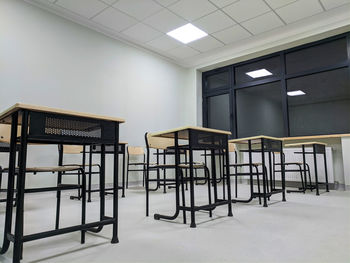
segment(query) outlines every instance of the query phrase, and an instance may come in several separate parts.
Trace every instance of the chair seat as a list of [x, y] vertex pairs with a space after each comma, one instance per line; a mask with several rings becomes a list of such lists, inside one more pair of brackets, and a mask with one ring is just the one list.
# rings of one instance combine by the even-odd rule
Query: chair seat
[[26, 169], [26, 172], [60, 172], [73, 171], [80, 170], [81, 168], [81, 166], [75, 165], [66, 165], [64, 166], [43, 167], [31, 167]]

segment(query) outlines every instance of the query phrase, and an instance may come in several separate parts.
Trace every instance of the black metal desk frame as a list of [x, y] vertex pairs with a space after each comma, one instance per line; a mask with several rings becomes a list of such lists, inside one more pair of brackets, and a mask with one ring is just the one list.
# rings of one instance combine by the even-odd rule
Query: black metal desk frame
[[[188, 145], [179, 145], [180, 136], [179, 135], [180, 131], [173, 132], [175, 145], [175, 157], [176, 201], [176, 210], [173, 216], [154, 214], [154, 218], [157, 220], [161, 219], [174, 220], [178, 217], [180, 210], [185, 211], [183, 212], [189, 211], [191, 215], [191, 221], [190, 228], [196, 228], [195, 212], [200, 210], [211, 211], [218, 206], [224, 205], [228, 205], [228, 216], [233, 216], [232, 211], [231, 190], [230, 177], [226, 176], [227, 184], [227, 192], [228, 200], [218, 199], [215, 160], [215, 150], [226, 150], [226, 173], [229, 174], [229, 168], [228, 135], [219, 133], [189, 128], [186, 128], [180, 132], [188, 132]], [[210, 150], [212, 155], [211, 157], [212, 161], [212, 177], [214, 196], [214, 202], [207, 205], [195, 206], [194, 178], [193, 157], [193, 151], [197, 151]], [[180, 150], [189, 150], [189, 166], [190, 198], [190, 207], [186, 206], [180, 206], [180, 177], [182, 181], [180, 165]]]
[[[4, 234], [3, 244], [0, 249], [0, 253], [3, 254], [9, 249], [10, 242], [14, 242], [13, 257], [13, 262], [17, 263], [21, 261], [23, 250], [23, 243], [44, 238], [77, 231], [81, 231], [81, 243], [85, 243], [85, 231], [97, 232], [101, 231], [104, 225], [113, 224], [112, 238], [111, 243], [118, 243], [118, 186], [117, 180], [114, 180], [113, 187], [113, 216], [109, 217], [105, 215], [105, 198], [104, 189], [105, 167], [105, 144], [113, 144], [116, 154], [114, 160], [114, 178], [118, 178], [118, 160], [119, 122], [94, 118], [82, 117], [76, 115], [62, 114], [43, 111], [38, 111], [25, 108], [20, 108], [11, 112], [7, 118], [11, 118], [11, 134], [9, 158], [9, 169]], [[101, 195], [100, 220], [92, 223], [85, 223], [85, 209], [83, 208], [82, 217], [82, 224], [28, 235], [23, 235], [24, 220], [23, 216], [24, 212], [24, 205], [25, 183], [27, 152], [27, 143], [88, 145], [91, 144], [101, 144]], [[14, 234], [11, 233], [12, 225], [13, 196], [14, 190], [14, 181], [16, 169], [16, 146], [19, 142], [18, 170], [17, 183], [17, 200]], [[17, 126], [21, 124], [21, 135], [18, 141]], [[85, 206], [86, 197], [83, 194], [83, 207]], [[35, 190], [45, 191], [45, 188], [38, 188]], [[53, 189], [47, 188], [46, 192]]]
[[[285, 170], [283, 156], [283, 144], [282, 140], [276, 140], [260, 137], [256, 139], [247, 138], [248, 144], [248, 150], [247, 150], [249, 158], [249, 173], [251, 176], [257, 174], [253, 172], [254, 164], [253, 166], [252, 155], [254, 153], [260, 153], [262, 162], [263, 186], [263, 193], [252, 193], [250, 200], [256, 197], [263, 197], [263, 206], [267, 208], [267, 200], [274, 194], [282, 193], [282, 201], [286, 201], [285, 194]], [[280, 159], [281, 167], [281, 174], [282, 188], [278, 190], [275, 186], [275, 178], [273, 178], [272, 167], [272, 158], [271, 156], [273, 152], [279, 152], [281, 157]], [[269, 165], [270, 183], [269, 187], [268, 173], [266, 167], [266, 161], [265, 159], [267, 153]], [[257, 149], [252, 148], [253, 140], [258, 142], [258, 143], [261, 147]], [[234, 199], [232, 202], [236, 202]]]
[[[295, 152], [298, 154], [302, 154], [303, 158], [304, 171], [305, 189], [299, 189], [303, 191], [316, 189], [316, 195], [319, 195], [319, 185], [322, 183], [319, 183], [318, 177], [317, 158], [317, 154], [322, 154], [324, 158], [325, 180], [327, 181], [325, 182], [326, 188], [326, 192], [329, 192], [328, 175], [327, 167], [326, 150], [326, 145], [322, 144], [314, 143], [310, 145], [311, 144], [303, 144], [301, 143], [302, 148], [302, 152]], [[313, 160], [315, 173], [315, 185], [312, 185], [312, 183], [310, 180], [310, 184], [307, 184], [306, 167], [306, 156], [307, 154], [311, 154], [313, 156]], [[305, 151], [306, 146], [310, 146], [312, 147], [312, 151]]]

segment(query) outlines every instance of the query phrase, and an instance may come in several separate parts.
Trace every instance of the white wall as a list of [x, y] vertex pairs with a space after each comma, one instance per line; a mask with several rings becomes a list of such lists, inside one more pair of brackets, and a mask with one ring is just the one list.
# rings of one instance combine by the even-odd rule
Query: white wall
[[[0, 0], [0, 111], [17, 102], [36, 104], [99, 114], [121, 117], [126, 119], [126, 123], [121, 126], [121, 140], [127, 141], [132, 145], [144, 145], [143, 135], [147, 131], [156, 131], [187, 124], [195, 124], [196, 115], [195, 104], [195, 74], [193, 70], [186, 69], [171, 63], [156, 55], [129, 46], [18, 0]], [[29, 164], [43, 164], [49, 165], [57, 163], [57, 151], [55, 146], [44, 147], [31, 147], [29, 154]], [[40, 183], [44, 184], [54, 182], [54, 176], [38, 176], [28, 178], [28, 185]], [[6, 159], [4, 155], [0, 159], [0, 164], [7, 164]]]

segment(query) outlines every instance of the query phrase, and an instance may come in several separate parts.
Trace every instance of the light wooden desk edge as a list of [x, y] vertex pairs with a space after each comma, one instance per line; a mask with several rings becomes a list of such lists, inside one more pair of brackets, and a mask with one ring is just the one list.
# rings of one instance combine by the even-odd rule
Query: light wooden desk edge
[[124, 119], [113, 117], [99, 115], [65, 110], [42, 106], [32, 105], [20, 103], [17, 103], [1, 113], [0, 114], [0, 122], [3, 123], [11, 123], [11, 119], [9, 119], [10, 115], [15, 112], [22, 109], [27, 110], [29, 110], [41, 112], [46, 112], [56, 114], [70, 115], [73, 116], [89, 118], [108, 121], [112, 121], [120, 123], [124, 123], [125, 121]]

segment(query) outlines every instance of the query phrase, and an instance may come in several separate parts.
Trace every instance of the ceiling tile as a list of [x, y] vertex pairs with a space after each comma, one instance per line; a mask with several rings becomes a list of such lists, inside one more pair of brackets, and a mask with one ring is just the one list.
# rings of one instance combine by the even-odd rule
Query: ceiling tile
[[113, 6], [126, 13], [140, 20], [142, 20], [151, 15], [161, 10], [163, 7], [158, 4], [152, 0], [120, 0], [113, 5]]
[[176, 58], [181, 59], [182, 59], [194, 56], [195, 55], [199, 54], [201, 53], [197, 51], [190, 47], [186, 46], [183, 46], [167, 51], [167, 53]]
[[180, 1], [168, 7], [171, 10], [180, 16], [190, 21], [192, 21], [212, 12], [216, 10], [217, 8], [207, 0], [180, 0]]
[[322, 3], [326, 10], [330, 9], [335, 8], [346, 4], [350, 4], [350, 0], [321, 0]]
[[276, 11], [281, 18], [287, 23], [291, 23], [300, 20], [304, 18], [309, 17], [318, 13], [323, 12], [323, 9], [320, 4], [318, 0], [300, 0], [298, 1], [278, 9], [276, 9]]
[[193, 22], [192, 24], [193, 24], [204, 31], [209, 34], [219, 31], [234, 25], [236, 23], [224, 13], [222, 11], [218, 10]]
[[200, 39], [190, 43], [191, 44], [187, 44], [190, 46], [201, 52], [205, 52], [214, 49], [224, 46], [224, 44], [214, 38], [210, 36], [206, 36], [206, 37]]
[[179, 17], [173, 13], [166, 9], [163, 10], [148, 18], [143, 21], [145, 23], [165, 33], [166, 33], [172, 30], [188, 23], [187, 21]]
[[180, 0], [154, 0], [157, 2], [161, 5], [166, 7], [167, 6], [168, 6], [175, 3], [176, 2]]
[[146, 25], [142, 23], [139, 23], [129, 28], [122, 32], [125, 35], [133, 39], [143, 43], [143, 42], [147, 42], [151, 40], [156, 38], [162, 34], [161, 32], [157, 31]]
[[95, 21], [107, 27], [119, 32], [137, 23], [137, 20], [111, 7], [110, 7], [92, 19]]
[[213, 36], [226, 44], [227, 44], [241, 40], [251, 36], [251, 34], [239, 25], [236, 25], [232, 27], [213, 34], [212, 33]]
[[298, 0], [265, 0], [267, 4], [269, 4], [271, 8], [276, 9], [294, 2]]
[[68, 0], [59, 0], [54, 4], [56, 4], [71, 11], [76, 13], [84, 17], [89, 18], [93, 17], [95, 15], [100, 12], [108, 6], [100, 1], [96, 0], [74, 0], [76, 1]]
[[166, 35], [165, 35], [153, 40], [146, 44], [154, 48], [164, 51], [170, 50], [181, 45], [181, 43]]
[[117, 1], [119, 0], [99, 0], [106, 3], [107, 4], [112, 5]]
[[242, 0], [224, 8], [223, 9], [225, 12], [238, 22], [241, 22], [252, 18], [272, 10], [261, 0], [246, 0], [242, 1]]
[[275, 13], [271, 11], [271, 12], [262, 15], [242, 23], [241, 25], [255, 35], [263, 32], [268, 31], [273, 29], [285, 25]]
[[235, 2], [237, 2], [240, 0], [208, 0], [220, 8], [224, 7], [231, 4]]

